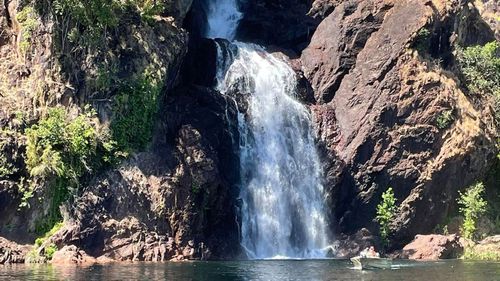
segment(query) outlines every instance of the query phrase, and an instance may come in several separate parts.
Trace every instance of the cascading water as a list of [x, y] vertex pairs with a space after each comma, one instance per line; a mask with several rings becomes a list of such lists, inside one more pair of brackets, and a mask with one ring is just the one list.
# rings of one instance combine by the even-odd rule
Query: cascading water
[[223, 38], [229, 40], [233, 40], [235, 35], [238, 24], [243, 15], [239, 10], [238, 4], [237, 0], [208, 0], [209, 2], [207, 14], [208, 23], [208, 27], [206, 37], [211, 38]]
[[[323, 191], [320, 163], [311, 126], [311, 117], [306, 107], [295, 99], [296, 89], [296, 77], [294, 72], [286, 62], [267, 53], [262, 47], [233, 41], [230, 47], [218, 43], [217, 89], [225, 95], [244, 94], [246, 112], [238, 115], [240, 165], [241, 172], [242, 224], [242, 244], [251, 258], [291, 257], [296, 258], [318, 258], [324, 256], [323, 249], [327, 246], [328, 240]], [[238, 10], [237, 0], [209, 0], [209, 29], [206, 37], [233, 39], [238, 22], [242, 15]]]

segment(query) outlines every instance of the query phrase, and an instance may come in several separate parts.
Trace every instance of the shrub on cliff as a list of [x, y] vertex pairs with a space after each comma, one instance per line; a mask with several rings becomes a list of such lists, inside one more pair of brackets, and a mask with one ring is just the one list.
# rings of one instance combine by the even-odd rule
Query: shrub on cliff
[[144, 21], [150, 23], [155, 15], [159, 15], [164, 9], [163, 1], [147, 0], [128, 0], [124, 1], [116, 0], [53, 0], [50, 7], [56, 17], [58, 23], [62, 25], [63, 34], [61, 39], [69, 38], [75, 44], [77, 40], [81, 44], [99, 47], [97, 43], [107, 35], [111, 29], [117, 27], [122, 16], [130, 11], [134, 11], [138, 13]]
[[464, 220], [462, 228], [462, 233], [465, 238], [472, 239], [474, 238], [476, 230], [476, 223], [480, 216], [486, 212], [487, 202], [484, 200], [483, 195], [485, 189], [483, 183], [477, 183], [467, 189], [465, 193], [459, 192], [460, 196], [458, 200], [458, 204], [460, 205], [460, 213], [464, 216]]
[[37, 224], [37, 232], [43, 233], [49, 229], [60, 219], [59, 207], [70, 195], [75, 193], [84, 177], [91, 174], [111, 159], [110, 155], [114, 152], [114, 147], [107, 137], [101, 137], [94, 122], [94, 112], [90, 111], [71, 119], [62, 107], [48, 109], [46, 116], [40, 119], [38, 123], [26, 130], [27, 143], [26, 154], [26, 164], [31, 177], [29, 187], [20, 189], [24, 194], [21, 206], [28, 206], [27, 201], [35, 194], [41, 195], [49, 204], [49, 211], [48, 216]]
[[500, 43], [496, 42], [492, 42], [482, 46], [475, 46], [463, 49], [458, 47], [457, 58], [466, 83], [469, 90], [477, 94], [486, 94], [492, 97], [495, 103], [495, 110], [500, 113]]
[[132, 82], [124, 85], [119, 93], [115, 96], [114, 115], [111, 125], [111, 131], [120, 148], [125, 151], [140, 150], [144, 149], [151, 140], [154, 127], [154, 120], [159, 108], [159, 99], [162, 87], [162, 83], [153, 77], [156, 76], [148, 72]]
[[380, 233], [383, 243], [387, 245], [389, 241], [388, 242], [388, 238], [390, 233], [390, 224], [395, 216], [396, 208], [396, 201], [393, 190], [390, 186], [382, 195], [382, 201], [378, 204], [377, 208], [377, 212], [376, 219], [378, 221], [380, 228]]

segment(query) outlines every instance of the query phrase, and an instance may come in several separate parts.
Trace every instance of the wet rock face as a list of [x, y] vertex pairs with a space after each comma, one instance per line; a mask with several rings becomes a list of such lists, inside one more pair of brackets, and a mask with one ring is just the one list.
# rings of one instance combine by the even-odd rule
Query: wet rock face
[[[325, 160], [326, 186], [333, 201], [332, 215], [338, 223], [337, 232], [353, 233], [365, 226], [376, 234], [375, 210], [383, 191], [390, 187], [394, 189], [400, 207], [393, 226], [394, 240], [400, 243], [408, 242], [418, 233], [430, 232], [454, 208], [458, 190], [469, 185], [479, 178], [489, 167], [488, 160], [495, 156], [493, 112], [486, 106], [476, 106], [486, 101], [474, 101], [458, 82], [458, 74], [443, 71], [444, 60], [453, 61], [450, 40], [466, 45], [474, 41], [479, 43], [493, 40], [489, 28], [482, 32], [469, 32], [459, 28], [483, 21], [467, 6], [454, 1], [371, 1], [347, 1], [338, 5], [319, 25], [309, 45], [303, 52], [301, 58], [303, 72], [313, 88], [318, 104], [311, 106], [319, 139]], [[417, 50], [414, 46], [421, 28], [430, 30], [427, 49]], [[449, 111], [453, 117], [445, 124], [438, 124], [438, 117]]]
[[461, 239], [456, 235], [442, 236], [444, 235], [417, 235], [412, 242], [404, 247], [397, 258], [401, 258], [417, 260], [428, 260], [451, 259], [455, 259], [462, 256], [464, 249], [459, 240]]
[[238, 229], [236, 223], [235, 197], [238, 192], [234, 187], [238, 165], [232, 147], [230, 126], [226, 121], [226, 109], [228, 116], [235, 112], [219, 94], [205, 88], [175, 89], [166, 103], [152, 152], [138, 154], [115, 170], [110, 172], [86, 190], [70, 212], [71, 223], [53, 237], [53, 243], [57, 245], [74, 245], [92, 256], [122, 261], [157, 261], [191, 259], [226, 258], [234, 257], [238, 250]]

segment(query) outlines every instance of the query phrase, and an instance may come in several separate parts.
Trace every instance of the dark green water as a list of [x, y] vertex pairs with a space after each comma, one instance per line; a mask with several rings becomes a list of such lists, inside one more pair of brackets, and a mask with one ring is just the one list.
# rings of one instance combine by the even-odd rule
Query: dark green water
[[358, 281], [379, 280], [414, 280], [431, 281], [435, 280], [454, 281], [481, 281], [485, 280], [500, 281], [500, 263], [471, 262], [455, 261], [425, 262], [410, 262], [406, 261], [396, 262], [398, 268], [389, 270], [367, 270], [363, 271], [352, 269], [350, 262], [343, 260], [305, 260], [299, 261], [289, 260], [287, 261], [257, 261], [211, 262], [163, 263], [135, 263], [100, 265], [85, 267], [76, 266], [68, 267], [45, 265], [30, 265], [0, 266], [0, 280], [159, 280], [214, 280], [218, 281], [233, 280], [354, 280]]

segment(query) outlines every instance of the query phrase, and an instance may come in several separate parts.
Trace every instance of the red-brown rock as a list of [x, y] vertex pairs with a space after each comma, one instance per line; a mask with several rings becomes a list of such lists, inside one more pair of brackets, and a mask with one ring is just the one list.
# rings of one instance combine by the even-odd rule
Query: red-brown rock
[[460, 238], [456, 235], [451, 235], [447, 236], [441, 235], [417, 235], [414, 240], [403, 248], [400, 257], [417, 260], [427, 260], [450, 259], [459, 258], [463, 253], [463, 247], [460, 242]]
[[24, 263], [26, 255], [30, 251], [32, 247], [28, 245], [20, 245], [12, 241], [10, 241], [4, 238], [0, 237], [0, 264], [20, 263]]
[[[453, 45], [481, 44], [493, 40], [493, 34], [472, 6], [452, 0], [431, 1], [411, 0], [358, 0], [342, 2], [322, 21], [301, 57], [303, 72], [313, 88], [318, 104], [311, 106], [320, 145], [325, 151], [327, 183], [326, 187], [334, 201], [333, 215], [339, 224], [336, 230], [345, 233], [355, 233], [364, 226], [374, 233], [378, 233], [378, 226], [374, 220], [377, 205], [383, 192], [391, 186], [394, 190], [399, 210], [392, 228], [394, 247], [403, 246], [419, 233], [428, 233], [444, 220], [456, 205], [457, 191], [473, 183], [489, 168], [490, 161], [496, 154], [494, 117], [486, 99], [471, 97], [460, 82], [460, 73], [454, 72]], [[453, 119], [444, 126], [438, 126], [437, 120], [445, 112], [451, 112]], [[424, 47], [419, 49], [415, 45], [418, 40], [425, 40]], [[430, 34], [423, 39], [418, 36], [422, 29]]]
[[90, 256], [82, 250], [73, 245], [68, 245], [70, 246], [65, 246], [61, 249], [55, 252], [52, 258], [51, 263], [60, 265], [81, 264], [90, 264], [98, 262], [95, 258]]

